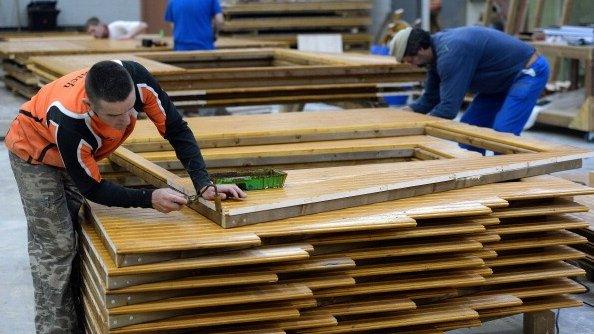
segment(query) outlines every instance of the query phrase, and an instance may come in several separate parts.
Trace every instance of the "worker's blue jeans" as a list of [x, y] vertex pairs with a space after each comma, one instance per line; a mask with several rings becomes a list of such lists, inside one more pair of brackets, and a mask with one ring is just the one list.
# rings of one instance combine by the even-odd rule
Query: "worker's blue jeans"
[[[549, 78], [549, 66], [545, 57], [541, 55], [530, 68], [522, 70], [516, 77], [510, 88], [506, 93], [498, 94], [484, 94], [480, 93], [476, 95], [471, 104], [461, 118], [461, 122], [482, 127], [488, 127], [501, 132], [512, 133], [519, 136], [533, 109]], [[460, 145], [464, 148], [478, 152], [485, 153], [484, 149], [466, 145]]]

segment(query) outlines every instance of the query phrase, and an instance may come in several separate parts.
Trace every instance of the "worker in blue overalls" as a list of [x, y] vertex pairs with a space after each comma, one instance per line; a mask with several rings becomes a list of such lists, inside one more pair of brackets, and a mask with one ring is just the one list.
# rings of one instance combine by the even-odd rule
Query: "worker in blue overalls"
[[[461, 118], [461, 122], [479, 126], [492, 128], [498, 131], [520, 135], [549, 77], [549, 67], [545, 58], [537, 53], [534, 47], [502, 32], [484, 27], [461, 27], [437, 33], [433, 36], [421, 29], [408, 28], [398, 32], [389, 43], [390, 53], [397, 61], [428, 68], [424, 94], [405, 109], [448, 119], [456, 118], [466, 93], [470, 92], [476, 94], [471, 104]], [[472, 150], [478, 151], [484, 154], [484, 150], [472, 147], [466, 147]]]
[[215, 49], [216, 32], [223, 27], [224, 19], [219, 0], [170, 0], [167, 6], [165, 16], [165, 20], [171, 23], [173, 27], [174, 50], [179, 51], [202, 50], [211, 50]]

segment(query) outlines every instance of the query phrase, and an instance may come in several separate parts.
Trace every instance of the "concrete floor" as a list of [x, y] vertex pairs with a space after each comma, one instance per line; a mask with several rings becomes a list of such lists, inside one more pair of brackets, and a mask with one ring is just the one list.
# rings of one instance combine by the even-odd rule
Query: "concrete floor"
[[[0, 183], [0, 197], [4, 202], [0, 211], [0, 253], [2, 257], [0, 261], [0, 333], [34, 333], [34, 317], [32, 283], [29, 267], [26, 246], [27, 242], [26, 227], [26, 222], [17, 189], [8, 160], [7, 151], [4, 145], [0, 145]], [[581, 334], [594, 334], [594, 308], [586, 305], [579, 308], [561, 310], [559, 318], [560, 333]], [[586, 143], [578, 133], [569, 133], [565, 130], [545, 127], [539, 127], [525, 132], [524, 136], [559, 143], [588, 148], [594, 150], [594, 144]], [[522, 317], [519, 315], [489, 322], [480, 328], [457, 330], [450, 333], [463, 334], [493, 333], [506, 334], [522, 334]], [[8, 122], [15, 116], [18, 108], [25, 100], [5, 90], [4, 84], [0, 81], [0, 124]], [[594, 170], [594, 159], [589, 159], [585, 161], [580, 175], [585, 175], [585, 170]], [[578, 297], [594, 305], [594, 291]], [[594, 284], [585, 282], [593, 290]]]

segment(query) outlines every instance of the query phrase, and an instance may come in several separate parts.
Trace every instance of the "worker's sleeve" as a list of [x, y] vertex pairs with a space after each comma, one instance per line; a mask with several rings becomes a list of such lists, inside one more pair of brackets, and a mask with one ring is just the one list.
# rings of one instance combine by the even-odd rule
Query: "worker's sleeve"
[[93, 150], [90, 144], [86, 141], [77, 133], [68, 129], [63, 126], [57, 126], [56, 135], [56, 142], [67, 172], [83, 196], [92, 201], [104, 205], [110, 206], [151, 208], [152, 204], [151, 199], [153, 190], [149, 189], [135, 189], [127, 188], [105, 180], [102, 180], [97, 163], [93, 155]]
[[440, 79], [435, 68], [436, 67], [431, 67], [427, 73], [427, 78], [424, 87], [424, 92], [422, 96], [411, 104], [409, 106], [416, 112], [426, 114], [430, 112], [440, 101], [439, 91]]
[[168, 1], [167, 7], [165, 13], [164, 20], [167, 22], [174, 22], [173, 12], [172, 7], [172, 2], [174, 1]]
[[454, 119], [457, 115], [459, 111], [465, 95], [468, 90], [471, 81], [477, 66], [475, 57], [469, 57], [463, 52], [452, 52], [449, 54], [445, 55], [443, 60], [438, 67], [438, 72], [441, 80], [439, 89], [440, 103], [432, 109], [429, 115], [448, 119]]
[[211, 7], [212, 9], [211, 17], [213, 17], [217, 14], [222, 13], [222, 10], [220, 5], [219, 0], [212, 0], [212, 2], [213, 2]]
[[191, 130], [178, 112], [168, 96], [160, 87], [156, 79], [141, 65], [135, 62], [128, 62], [133, 68], [134, 75], [141, 83], [137, 84], [141, 100], [143, 104], [143, 110], [155, 125], [162, 136], [167, 139], [174, 149], [177, 157], [182, 163], [191, 178], [196, 190], [200, 190], [205, 186], [211, 183], [204, 161], [194, 135]]

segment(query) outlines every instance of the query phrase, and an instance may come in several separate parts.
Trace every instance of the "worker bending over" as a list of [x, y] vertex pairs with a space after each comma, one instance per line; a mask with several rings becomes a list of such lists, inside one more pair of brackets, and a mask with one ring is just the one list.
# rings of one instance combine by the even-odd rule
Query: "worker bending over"
[[[456, 118], [466, 93], [470, 92], [476, 94], [471, 104], [461, 118], [462, 122], [518, 135], [519, 136], [548, 80], [549, 67], [545, 57], [538, 54], [532, 46], [502, 32], [484, 27], [461, 27], [438, 33], [432, 36], [424, 30], [408, 28], [398, 32], [390, 42], [390, 53], [397, 61], [428, 68], [427, 78], [423, 95], [407, 107], [416, 112], [449, 119]], [[468, 148], [476, 151], [485, 152], [477, 148]]]
[[[81, 333], [80, 310], [78, 272], [76, 268], [77, 246], [76, 227], [78, 213], [84, 198], [106, 206], [153, 208], [165, 213], [180, 209], [188, 202], [182, 194], [170, 189], [131, 189], [102, 179], [97, 162], [108, 156], [121, 145], [134, 129], [138, 112], [144, 112], [154, 124], [161, 135], [169, 141], [189, 175], [195, 187], [204, 199], [211, 200], [216, 196], [194, 135], [158, 83], [143, 66], [136, 62], [115, 60], [96, 63], [89, 69], [83, 69], [66, 75], [46, 85], [30, 100], [22, 105], [18, 115], [13, 121], [5, 139], [13, 172], [18, 186], [28, 225], [28, 250], [33, 281], [36, 313], [35, 320], [37, 333]], [[236, 185], [217, 185], [221, 198], [246, 196]]]
[[97, 38], [107, 38], [117, 40], [133, 39], [138, 35], [144, 33], [149, 26], [144, 21], [123, 21], [121, 20], [115, 21], [109, 24], [102, 22], [96, 17], [90, 17], [86, 23], [86, 32]]

